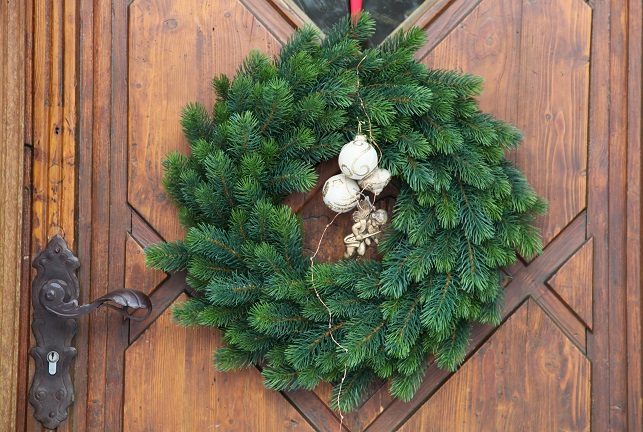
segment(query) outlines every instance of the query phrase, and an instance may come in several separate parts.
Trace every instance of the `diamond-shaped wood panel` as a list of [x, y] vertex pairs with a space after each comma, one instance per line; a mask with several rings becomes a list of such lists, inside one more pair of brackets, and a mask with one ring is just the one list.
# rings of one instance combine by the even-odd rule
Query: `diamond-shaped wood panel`
[[515, 154], [516, 162], [536, 191], [550, 201], [550, 213], [539, 220], [545, 246], [586, 207], [586, 178], [588, 137], [590, 34], [592, 18], [591, 8], [581, 0], [523, 1], [507, 0], [484, 0], [467, 15], [422, 61], [430, 67], [436, 68], [457, 69], [484, 77], [486, 81], [485, 91], [480, 98], [480, 108], [517, 126], [524, 133], [524, 144]]
[[592, 326], [592, 312], [593, 298], [592, 291], [593, 269], [593, 239], [590, 239], [549, 279], [547, 283], [579, 316], [584, 322], [587, 327], [591, 330]]
[[440, 388], [400, 430], [406, 432], [443, 432], [460, 431], [464, 432], [511, 431], [552, 431], [556, 430], [587, 431], [590, 427], [590, 362], [567, 338], [533, 300], [527, 302], [511, 316], [508, 320], [444, 386]]
[[125, 251], [126, 255], [125, 270], [125, 287], [142, 291], [148, 295], [162, 282], [166, 279], [167, 275], [162, 271], [149, 268], [145, 265], [145, 255], [142, 246], [133, 238], [131, 234], [127, 234]]
[[[138, 432], [144, 430], [167, 431], [232, 431], [309, 431], [313, 430], [298, 412], [277, 392], [265, 389], [259, 371], [253, 368], [235, 372], [216, 372], [212, 365], [212, 351], [221, 344], [217, 330], [208, 328], [190, 329], [178, 326], [171, 321], [171, 311], [167, 310], [144, 334], [126, 350], [125, 359], [124, 431]], [[183, 294], [178, 301], [188, 300]]]
[[129, 156], [128, 201], [166, 241], [182, 238], [183, 232], [178, 222], [175, 210], [162, 188], [163, 161], [167, 153], [174, 151], [189, 152], [187, 143], [181, 132], [180, 119], [181, 107], [190, 102], [198, 101], [209, 107], [214, 103], [214, 97], [210, 84], [212, 77], [223, 73], [232, 76], [245, 56], [254, 48], [273, 56], [278, 52], [280, 44], [258, 19], [239, 2], [234, 0], [176, 2], [171, 0], [137, 0], [130, 6], [129, 69]]

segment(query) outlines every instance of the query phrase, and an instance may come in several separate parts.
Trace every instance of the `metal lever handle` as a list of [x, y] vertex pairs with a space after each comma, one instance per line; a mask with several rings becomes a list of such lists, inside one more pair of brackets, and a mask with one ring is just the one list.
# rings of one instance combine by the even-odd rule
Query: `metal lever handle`
[[[37, 274], [32, 284], [32, 304], [34, 311], [32, 330], [36, 339], [36, 346], [31, 348], [30, 353], [35, 360], [36, 368], [29, 396], [30, 403], [35, 407], [34, 417], [49, 429], [54, 429], [67, 418], [69, 406], [74, 402], [74, 392], [70, 372], [71, 361], [76, 355], [76, 350], [71, 343], [76, 331], [76, 318], [83, 316], [103, 306], [113, 309], [128, 319], [139, 321], [146, 319], [152, 311], [152, 305], [148, 296], [139, 291], [128, 289], [118, 289], [85, 305], [78, 305], [79, 284], [76, 272], [80, 265], [79, 261], [69, 249], [63, 238], [56, 234], [49, 242], [47, 246], [35, 259], [33, 265], [37, 270]], [[144, 314], [134, 314], [139, 310], [144, 310]]]
[[[49, 312], [61, 318], [77, 318], [90, 313], [102, 306], [108, 307], [116, 311], [128, 319], [136, 321], [141, 321], [147, 318], [151, 312], [151, 302], [148, 296], [139, 291], [128, 289], [121, 289], [113, 291], [106, 295], [97, 299], [91, 303], [79, 306], [76, 299], [64, 303], [65, 294], [69, 289], [66, 283], [61, 280], [50, 280], [40, 291], [40, 301], [43, 307]], [[134, 315], [133, 312], [140, 309], [146, 310], [145, 315]], [[107, 302], [113, 302], [115, 305]]]

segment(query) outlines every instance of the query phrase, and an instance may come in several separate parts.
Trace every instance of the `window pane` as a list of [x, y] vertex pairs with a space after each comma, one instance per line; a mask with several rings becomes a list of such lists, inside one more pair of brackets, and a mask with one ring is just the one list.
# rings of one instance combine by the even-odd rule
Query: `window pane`
[[[420, 5], [425, 1], [423, 0], [363, 0], [363, 9], [369, 11], [377, 22], [377, 27], [375, 35], [371, 38], [371, 42], [375, 45], [380, 43]], [[349, 4], [348, 0], [293, 0], [322, 31], [326, 32], [341, 18], [349, 13]]]

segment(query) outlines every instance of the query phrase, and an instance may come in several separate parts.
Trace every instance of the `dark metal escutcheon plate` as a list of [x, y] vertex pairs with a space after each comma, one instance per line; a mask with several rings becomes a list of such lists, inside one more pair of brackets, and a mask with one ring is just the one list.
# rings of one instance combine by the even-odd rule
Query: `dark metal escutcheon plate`
[[[116, 310], [127, 318], [139, 321], [148, 317], [151, 312], [151, 301], [146, 295], [138, 291], [127, 289], [115, 290], [89, 304], [78, 306], [79, 284], [75, 271], [80, 267], [79, 261], [68, 248], [63, 238], [56, 234], [49, 242], [47, 246], [35, 259], [33, 265], [37, 270], [37, 274], [32, 284], [32, 304], [34, 311], [32, 330], [36, 339], [36, 345], [29, 351], [35, 362], [36, 368], [28, 399], [35, 409], [34, 417], [49, 429], [54, 429], [68, 417], [68, 409], [74, 400], [74, 391], [70, 373], [70, 365], [77, 352], [72, 345], [72, 340], [76, 332], [76, 318], [91, 312], [104, 305]], [[140, 309], [146, 310], [143, 315], [133, 315], [134, 311]]]

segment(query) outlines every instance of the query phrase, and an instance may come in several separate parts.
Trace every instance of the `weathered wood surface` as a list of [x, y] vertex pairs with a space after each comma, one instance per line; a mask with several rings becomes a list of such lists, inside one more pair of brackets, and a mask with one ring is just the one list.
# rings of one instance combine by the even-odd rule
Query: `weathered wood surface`
[[19, 353], [20, 341], [20, 307], [24, 297], [21, 292], [22, 244], [22, 218], [24, 137], [25, 83], [24, 78], [26, 57], [24, 36], [26, 9], [21, 1], [6, 1], [0, 9], [0, 144], [0, 199], [0, 254], [4, 263], [0, 266], [0, 351], [3, 357], [0, 378], [0, 430], [14, 430], [17, 425], [16, 410], [18, 398], [24, 396], [19, 390], [19, 367], [22, 357]]
[[[485, 76], [487, 83], [480, 107], [522, 128], [526, 141], [514, 158], [537, 190], [551, 200], [552, 214], [540, 220], [547, 246], [543, 255], [528, 263], [519, 262], [509, 270], [514, 276], [507, 293], [506, 323], [497, 330], [477, 325], [472, 335], [471, 358], [454, 376], [431, 365], [424, 383], [411, 403], [390, 400], [383, 385], [367, 395], [359, 411], [347, 416], [343, 424], [353, 431], [430, 430], [511, 430], [520, 425], [559, 429], [568, 425], [595, 430], [641, 430], [641, 289], [640, 285], [641, 69], [641, 4], [630, 0], [628, 8], [613, 0], [580, 1], [438, 0], [409, 19], [428, 29], [428, 43], [418, 56], [430, 66], [455, 68]], [[252, 47], [274, 55], [295, 26], [306, 20], [287, 0], [198, 1], [138, 0], [131, 2], [27, 1], [26, 45], [34, 47], [26, 61], [25, 141], [34, 144], [31, 245], [34, 254], [54, 232], [64, 234], [81, 260], [82, 302], [124, 286], [151, 292], [155, 310], [151, 320], [130, 326], [114, 314], [100, 313], [80, 320], [76, 344], [76, 402], [62, 430], [162, 430], [167, 421], [175, 431], [216, 424], [232, 429], [227, 420], [233, 416], [237, 430], [251, 430], [256, 426], [280, 430], [288, 426], [338, 431], [338, 417], [327, 408], [328, 387], [279, 395], [263, 389], [256, 369], [218, 376], [216, 383], [197, 379], [205, 374], [215, 376], [209, 353], [218, 337], [203, 329], [181, 329], [169, 323], [167, 309], [186, 289], [178, 274], [170, 277], [143, 269], [141, 247], [162, 238], [170, 240], [183, 236], [174, 211], [161, 188], [161, 163], [168, 150], [188, 151], [178, 123], [180, 107], [189, 100], [212, 104], [209, 79], [217, 73], [231, 74]], [[330, 217], [315, 191], [307, 196], [291, 196], [290, 203], [306, 220], [306, 245], [311, 250]], [[350, 214], [327, 231], [328, 248], [320, 250], [319, 260], [338, 260], [343, 248], [336, 245], [350, 225]], [[19, 430], [39, 430], [24, 402], [18, 404]], [[492, 392], [486, 377], [493, 377], [494, 386], [519, 391], [518, 403]], [[254, 398], [265, 399], [256, 416], [244, 414], [249, 388]], [[440, 429], [426, 428], [433, 417], [444, 417]], [[164, 387], [161, 376], [181, 370]], [[21, 346], [29, 345], [23, 321]], [[27, 390], [26, 371], [20, 382], [22, 394]], [[180, 365], [170, 364], [177, 346]], [[178, 400], [164, 397], [167, 391], [181, 396]], [[226, 403], [212, 403], [224, 392]], [[335, 168], [319, 167], [326, 177]], [[27, 365], [26, 352], [20, 351], [20, 361]], [[191, 409], [195, 403], [204, 403], [203, 409]], [[136, 376], [137, 363], [145, 373]], [[200, 402], [198, 392], [210, 395]], [[23, 298], [23, 314], [30, 308]]]

